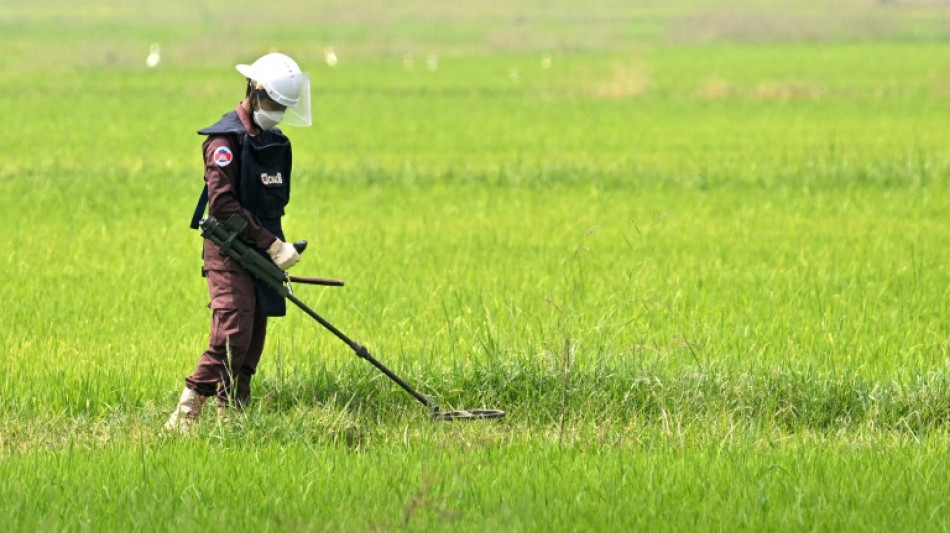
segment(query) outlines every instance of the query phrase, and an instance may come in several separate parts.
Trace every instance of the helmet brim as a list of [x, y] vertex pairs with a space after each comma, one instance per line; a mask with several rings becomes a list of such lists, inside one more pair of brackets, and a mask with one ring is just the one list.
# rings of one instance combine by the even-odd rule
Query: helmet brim
[[239, 64], [235, 66], [236, 70], [240, 73], [245, 77], [252, 80], [256, 80], [256, 74], [254, 69], [252, 65], [243, 64]]

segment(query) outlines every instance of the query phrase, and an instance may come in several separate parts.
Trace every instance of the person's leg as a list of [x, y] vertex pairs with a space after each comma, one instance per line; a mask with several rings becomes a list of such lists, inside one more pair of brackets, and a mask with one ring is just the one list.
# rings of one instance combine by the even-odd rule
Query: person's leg
[[253, 280], [248, 272], [208, 271], [207, 275], [212, 313], [212, 321], [208, 347], [201, 356], [192, 375], [185, 379], [186, 387], [176, 409], [165, 426], [179, 426], [195, 421], [208, 397], [217, 395], [220, 403], [227, 404], [231, 393], [231, 383], [236, 371], [242, 367], [253, 337], [256, 300]]
[[250, 344], [241, 366], [238, 371], [238, 383], [236, 397], [238, 406], [243, 408], [249, 403], [251, 395], [251, 380], [256, 371], [262, 355], [265, 343], [267, 328], [267, 317], [255, 311], [252, 334]]
[[192, 375], [186, 378], [187, 387], [204, 396], [218, 395], [219, 403], [228, 404], [233, 393], [232, 382], [243, 365], [251, 343], [254, 323], [252, 311], [236, 309], [213, 309], [211, 334], [209, 338], [209, 346], [201, 356]]

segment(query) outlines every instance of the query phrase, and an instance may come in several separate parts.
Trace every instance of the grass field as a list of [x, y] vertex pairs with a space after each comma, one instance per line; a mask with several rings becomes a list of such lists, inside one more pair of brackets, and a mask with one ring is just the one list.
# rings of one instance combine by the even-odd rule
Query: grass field
[[[156, 5], [44, 1], [0, 7], [0, 107], [6, 120], [0, 162], [0, 212], [4, 223], [0, 331], [0, 520], [11, 531], [624, 531], [944, 531], [949, 529], [950, 318], [948, 314], [950, 203], [950, 12], [939, 2], [727, 2], [714, 11], [698, 2], [531, 2], [385, 3], [285, 2], [282, 12], [243, 2], [175, 2]], [[291, 54], [313, 75], [315, 126], [285, 129], [294, 142], [294, 195], [284, 224], [289, 238], [312, 241], [296, 274], [345, 278], [346, 288], [297, 287], [297, 295], [441, 406], [506, 409], [504, 421], [434, 424], [425, 409], [300, 311], [273, 322], [251, 409], [224, 426], [209, 412], [193, 435], [170, 435], [159, 430], [207, 341], [209, 317], [198, 235], [186, 228], [202, 184], [199, 129], [233, 108], [244, 92], [233, 66], [273, 49]], [[152, 42], [163, 46], [159, 68], [144, 67]], [[323, 62], [328, 46], [339, 55], [335, 68]]]

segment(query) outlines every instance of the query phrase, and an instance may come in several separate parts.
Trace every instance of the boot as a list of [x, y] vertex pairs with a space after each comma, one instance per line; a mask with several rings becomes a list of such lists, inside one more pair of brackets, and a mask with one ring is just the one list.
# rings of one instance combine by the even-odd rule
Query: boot
[[184, 388], [175, 410], [171, 415], [164, 427], [167, 430], [173, 430], [186, 431], [197, 422], [199, 416], [202, 408], [209, 397], [200, 395], [195, 391], [188, 388]]

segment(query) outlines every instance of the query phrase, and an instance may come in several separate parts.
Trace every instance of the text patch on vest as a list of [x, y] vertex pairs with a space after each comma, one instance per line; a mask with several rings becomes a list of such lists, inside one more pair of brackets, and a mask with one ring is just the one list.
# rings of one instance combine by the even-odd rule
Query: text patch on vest
[[283, 185], [283, 180], [282, 175], [279, 171], [276, 174], [272, 175], [265, 173], [260, 174], [261, 183], [264, 185]]

